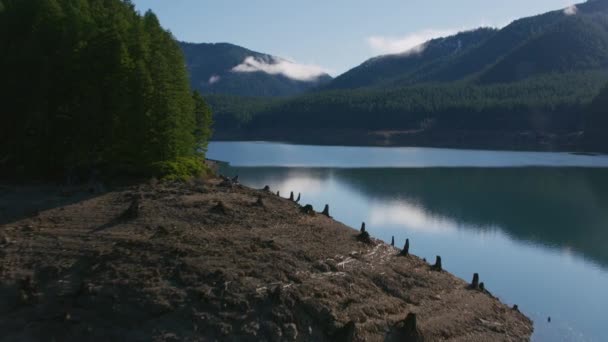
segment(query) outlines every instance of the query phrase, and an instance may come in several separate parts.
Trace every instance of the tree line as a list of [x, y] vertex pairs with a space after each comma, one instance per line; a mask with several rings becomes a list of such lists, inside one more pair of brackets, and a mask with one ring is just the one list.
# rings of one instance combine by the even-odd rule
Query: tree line
[[211, 111], [202, 97], [191, 90], [182, 52], [172, 34], [162, 28], [157, 17], [150, 11], [140, 15], [129, 0], [0, 0], [0, 95], [0, 171], [5, 175], [56, 177], [99, 170], [110, 174], [147, 175], [185, 175], [203, 172], [202, 158], [211, 134]]

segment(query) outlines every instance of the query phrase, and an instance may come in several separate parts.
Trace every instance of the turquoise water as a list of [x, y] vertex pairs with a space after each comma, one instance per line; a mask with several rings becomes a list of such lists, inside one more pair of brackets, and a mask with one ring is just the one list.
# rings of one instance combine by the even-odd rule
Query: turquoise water
[[606, 341], [605, 325], [608, 319], [608, 157], [575, 155], [566, 153], [536, 153], [407, 148], [329, 147], [246, 142], [219, 142], [210, 144], [208, 157], [229, 162], [222, 172], [238, 176], [243, 184], [259, 188], [268, 185], [286, 195], [291, 191], [302, 193], [302, 203], [309, 203], [319, 210], [327, 203], [334, 218], [356, 228], [363, 220], [374, 237], [389, 241], [394, 235], [398, 246], [408, 237], [411, 241], [411, 252], [431, 260], [440, 254], [447, 270], [467, 280], [477, 271], [489, 290], [509, 305], [516, 304], [535, 321], [534, 341]]

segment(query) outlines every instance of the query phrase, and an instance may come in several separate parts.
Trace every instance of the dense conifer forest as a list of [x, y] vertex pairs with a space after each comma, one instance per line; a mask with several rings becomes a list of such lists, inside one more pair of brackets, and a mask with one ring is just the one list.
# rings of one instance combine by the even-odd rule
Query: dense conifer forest
[[202, 159], [210, 133], [211, 112], [201, 97], [191, 91], [182, 51], [171, 33], [162, 28], [156, 16], [151, 12], [140, 15], [129, 1], [111, 0], [0, 0], [0, 91], [2, 102], [0, 133], [0, 171], [6, 175], [57, 177], [82, 176], [94, 171], [108, 174], [157, 175], [183, 176], [203, 172]]

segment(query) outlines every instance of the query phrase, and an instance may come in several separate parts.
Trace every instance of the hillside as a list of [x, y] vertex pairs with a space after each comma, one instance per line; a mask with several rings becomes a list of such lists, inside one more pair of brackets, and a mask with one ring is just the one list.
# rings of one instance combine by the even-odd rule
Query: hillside
[[256, 139], [328, 144], [401, 145], [519, 149], [582, 150], [587, 107], [608, 80], [608, 0], [595, 0], [573, 7], [518, 20], [500, 30], [482, 29], [460, 33], [454, 36], [429, 41], [421, 52], [377, 57], [338, 77], [329, 84], [313, 92], [289, 99], [255, 103], [248, 99], [207, 98], [212, 107], [216, 108], [216, 121], [221, 128], [216, 131], [218, 139]]
[[421, 52], [410, 51], [399, 54], [386, 55], [373, 58], [337, 77], [324, 88], [328, 89], [349, 89], [373, 86], [384, 84], [415, 71], [433, 64], [442, 62], [471, 49], [495, 34], [497, 30], [486, 28], [482, 28], [476, 30], [460, 33], [450, 37], [434, 39], [424, 44]]
[[[227, 43], [205, 44], [181, 43], [190, 75], [192, 87], [204, 94], [220, 94], [263, 97], [288, 96], [302, 93], [309, 89], [329, 82], [332, 78], [326, 73], [273, 56], [249, 50], [239, 46]], [[297, 68], [297, 73], [293, 70]]]

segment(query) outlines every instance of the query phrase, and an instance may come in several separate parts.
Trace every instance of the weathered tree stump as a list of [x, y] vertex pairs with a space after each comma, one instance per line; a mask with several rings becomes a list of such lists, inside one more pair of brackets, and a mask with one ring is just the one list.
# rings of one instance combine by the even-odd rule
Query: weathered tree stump
[[479, 285], [479, 290], [483, 292], [485, 292], [485, 285], [482, 281]]
[[277, 191], [276, 193], [277, 194], [275, 195], [280, 197], [280, 191]]
[[328, 217], [331, 217], [329, 213], [329, 206], [330, 205], [326, 204], [322, 213], [324, 215]]
[[394, 247], [395, 243], [394, 236], [392, 236], [391, 245], [392, 246]]
[[297, 203], [299, 203], [301, 199], [301, 193], [298, 193], [298, 196], [296, 200], [294, 201]]
[[372, 242], [370, 234], [366, 231], [365, 230], [358, 235], [357, 236], [357, 240], [363, 243], [370, 244], [374, 243]]
[[262, 196], [258, 196], [255, 205], [262, 207], [265, 207], [265, 205], [263, 201]]
[[294, 195], [293, 191], [291, 191], [289, 199], [290, 201], [294, 201]]
[[470, 288], [473, 289], [479, 289], [479, 275], [478, 273], [474, 273], [472, 283], [470, 284]]
[[139, 197], [135, 197], [131, 202], [130, 206], [127, 209], [123, 214], [123, 218], [128, 219], [134, 219], [138, 217], [140, 212], [141, 206], [140, 198]]
[[417, 318], [415, 313], [409, 313], [406, 318], [402, 321], [396, 324], [393, 330], [389, 333], [387, 341], [396, 341], [419, 342], [423, 342], [424, 340], [423, 334], [417, 326]]
[[350, 321], [342, 327], [336, 330], [331, 339], [332, 341], [341, 342], [353, 342], [357, 340], [356, 326], [354, 321]]
[[228, 213], [228, 209], [224, 204], [222, 201], [218, 201], [218, 203], [213, 207], [211, 209], [212, 212], [225, 215], [226, 214]]
[[406, 241], [404, 247], [400, 253], [401, 256], [408, 256], [409, 254], [409, 239], [406, 239]]
[[515, 304], [514, 306], [513, 304], [512, 310], [517, 311], [515, 312], [519, 312], [519, 309], [517, 304]]
[[434, 265], [432, 265], [432, 269], [436, 271], [442, 271], [442, 261], [441, 256], [436, 256], [436, 261]]
[[305, 214], [313, 216], [315, 215], [315, 212], [313, 206], [309, 204], [307, 204], [301, 208], [301, 211]]
[[365, 222], [362, 222], [360, 230], [361, 233], [366, 231], [366, 226]]

